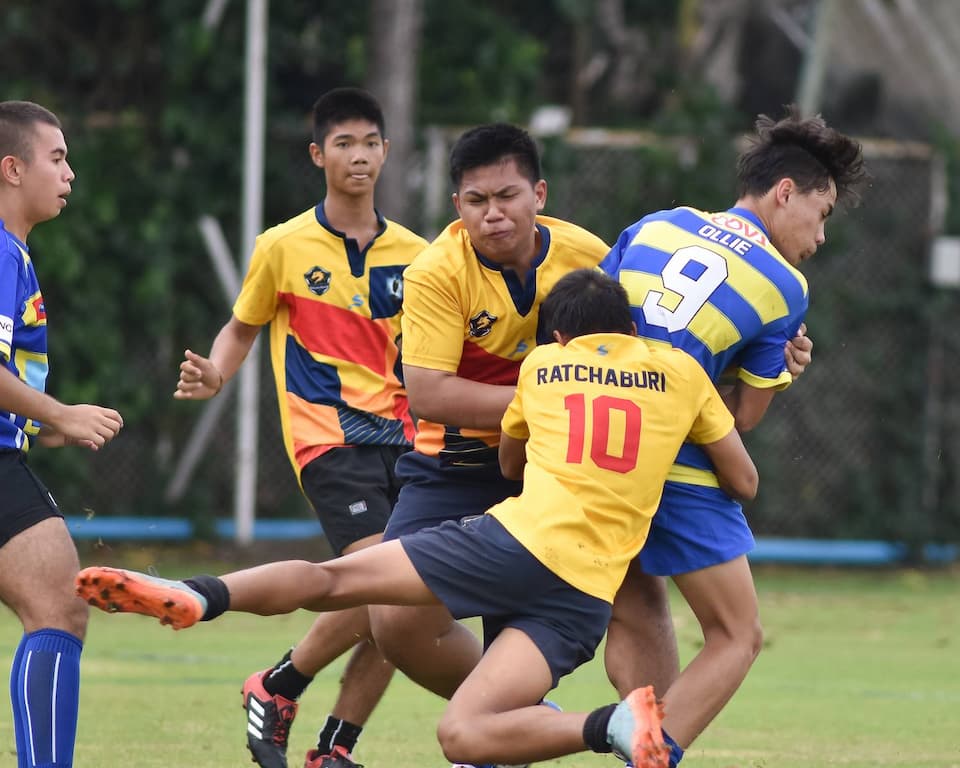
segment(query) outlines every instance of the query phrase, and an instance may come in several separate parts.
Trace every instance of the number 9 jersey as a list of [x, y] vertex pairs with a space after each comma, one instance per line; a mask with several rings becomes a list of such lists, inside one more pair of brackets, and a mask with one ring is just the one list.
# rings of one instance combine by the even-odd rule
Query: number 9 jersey
[[784, 346], [796, 333], [809, 305], [806, 278], [786, 261], [771, 244], [760, 220], [751, 212], [738, 208], [716, 214], [683, 207], [651, 214], [625, 230], [600, 266], [604, 271], [618, 279], [627, 291], [640, 337], [682, 349], [695, 357], [714, 382], [729, 368], [735, 365], [738, 377], [754, 387], [783, 389], [792, 382], [784, 361]]
[[[740, 207], [715, 214], [683, 206], [648, 215], [625, 230], [599, 268], [619, 280], [627, 292], [639, 336], [654, 344], [662, 343], [692, 354], [715, 384], [725, 372], [734, 372], [744, 383], [759, 389], [785, 389], [793, 380], [785, 366], [784, 347], [796, 334], [809, 305], [806, 278], [780, 255], [769, 239], [761, 220], [753, 213]], [[668, 480], [716, 489], [718, 484], [710, 463], [699, 447], [684, 445]]]

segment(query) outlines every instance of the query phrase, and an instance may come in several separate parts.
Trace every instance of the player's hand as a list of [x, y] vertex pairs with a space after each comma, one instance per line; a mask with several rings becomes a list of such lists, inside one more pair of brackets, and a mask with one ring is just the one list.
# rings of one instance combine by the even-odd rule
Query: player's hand
[[50, 446], [80, 446], [94, 450], [98, 450], [115, 437], [123, 426], [122, 416], [116, 410], [89, 404], [63, 405], [57, 415], [50, 420], [49, 430], [41, 429], [41, 443]]
[[786, 366], [794, 379], [801, 375], [812, 360], [813, 341], [806, 334], [807, 329], [805, 323], [801, 323], [796, 336], [785, 345], [784, 354]]
[[184, 354], [185, 358], [180, 365], [180, 372], [176, 390], [173, 396], [177, 399], [186, 399], [203, 400], [211, 398], [219, 392], [223, 384], [222, 374], [210, 360], [187, 349]]

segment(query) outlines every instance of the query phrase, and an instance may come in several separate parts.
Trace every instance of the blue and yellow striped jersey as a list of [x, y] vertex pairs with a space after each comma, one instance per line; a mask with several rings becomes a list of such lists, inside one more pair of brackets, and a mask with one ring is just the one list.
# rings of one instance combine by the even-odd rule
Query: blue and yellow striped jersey
[[[35, 271], [26, 245], [6, 230], [0, 220], [0, 355], [7, 370], [37, 391], [44, 392], [48, 370], [46, 316], [44, 303]], [[13, 448], [25, 451], [29, 450], [29, 439], [39, 432], [40, 424], [24, 417], [0, 410], [0, 448]]]
[[[740, 207], [717, 213], [682, 207], [648, 215], [625, 230], [600, 267], [618, 278], [627, 291], [640, 337], [680, 349], [695, 357], [715, 383], [729, 369], [747, 384], [759, 388], [786, 388], [792, 380], [784, 361], [784, 346], [796, 333], [808, 307], [807, 280], [778, 253], [758, 216]], [[704, 470], [711, 469], [703, 452], [688, 445], [681, 450], [677, 463]], [[716, 480], [677, 469], [669, 479], [714, 485]]]

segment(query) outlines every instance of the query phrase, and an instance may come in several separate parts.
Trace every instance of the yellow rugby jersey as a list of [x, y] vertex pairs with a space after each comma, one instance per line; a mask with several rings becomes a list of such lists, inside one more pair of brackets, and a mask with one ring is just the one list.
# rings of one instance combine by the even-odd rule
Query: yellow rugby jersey
[[[536, 225], [540, 235], [540, 249], [523, 286], [512, 270], [506, 270], [474, 250], [466, 230], [459, 220], [449, 225], [404, 273], [405, 290], [403, 308], [403, 363], [415, 366], [450, 372], [467, 379], [490, 384], [515, 385], [521, 362], [535, 345], [540, 304], [560, 277], [575, 269], [595, 267], [609, 250], [600, 238], [571, 223], [546, 216], [537, 216]], [[417, 451], [459, 464], [495, 464], [500, 430], [473, 430], [419, 420], [415, 444]]]
[[254, 325], [270, 324], [271, 355], [286, 450], [298, 476], [305, 465], [332, 447], [361, 444], [400, 445], [411, 443], [414, 430], [402, 381], [398, 347], [404, 269], [428, 243], [402, 226], [379, 217], [380, 233], [362, 252], [356, 241], [331, 228], [321, 204], [258, 236], [251, 262], [233, 312], [240, 321]]
[[522, 494], [494, 506], [490, 511], [519, 542], [560, 578], [583, 592], [612, 603], [629, 564], [644, 543], [665, 482], [680, 445], [687, 439], [699, 443], [715, 442], [731, 432], [735, 422], [707, 375], [694, 358], [679, 350], [651, 347], [639, 338], [622, 334], [592, 334], [573, 339], [565, 346], [550, 344], [535, 349], [522, 364], [516, 394], [502, 420], [503, 433], [527, 442]]

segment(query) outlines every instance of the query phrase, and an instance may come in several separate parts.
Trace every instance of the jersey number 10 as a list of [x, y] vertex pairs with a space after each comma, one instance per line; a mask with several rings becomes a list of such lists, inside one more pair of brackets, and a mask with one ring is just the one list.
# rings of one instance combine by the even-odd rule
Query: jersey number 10
[[[590, 401], [592, 429], [589, 436], [590, 458], [598, 467], [620, 473], [628, 472], [636, 467], [638, 455], [642, 416], [641, 408], [631, 400], [609, 396], [600, 396]], [[567, 463], [582, 464], [587, 439], [585, 395], [573, 394], [565, 397], [564, 404], [569, 416], [568, 446], [566, 459]], [[623, 413], [623, 428], [622, 451], [619, 456], [609, 453], [609, 442], [612, 410]]]

